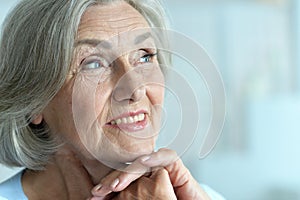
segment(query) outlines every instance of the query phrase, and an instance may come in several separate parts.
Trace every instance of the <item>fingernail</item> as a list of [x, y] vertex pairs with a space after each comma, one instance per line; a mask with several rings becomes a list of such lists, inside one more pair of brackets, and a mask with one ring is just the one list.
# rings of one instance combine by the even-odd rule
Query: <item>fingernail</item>
[[148, 161], [151, 157], [150, 156], [146, 156], [142, 158], [141, 161], [144, 162]]
[[94, 187], [94, 191], [99, 191], [101, 189], [102, 185], [103, 184], [98, 184], [98, 185]]
[[120, 181], [117, 177], [111, 184], [110, 186], [113, 188], [115, 188], [119, 183]]

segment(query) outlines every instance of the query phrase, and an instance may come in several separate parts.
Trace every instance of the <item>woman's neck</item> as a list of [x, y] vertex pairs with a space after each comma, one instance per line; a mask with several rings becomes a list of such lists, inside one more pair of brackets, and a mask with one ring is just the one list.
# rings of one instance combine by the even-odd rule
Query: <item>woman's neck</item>
[[100, 180], [113, 170], [96, 160], [88, 159], [80, 154], [77, 154], [68, 147], [64, 146], [57, 152], [45, 168], [45, 170], [39, 171], [26, 170], [22, 178], [22, 183], [25, 194], [27, 195], [29, 200], [42, 199], [48, 199], [47, 196], [51, 199], [55, 198], [56, 199], [85, 199], [90, 197], [91, 192], [90, 192], [93, 187], [100, 182]]

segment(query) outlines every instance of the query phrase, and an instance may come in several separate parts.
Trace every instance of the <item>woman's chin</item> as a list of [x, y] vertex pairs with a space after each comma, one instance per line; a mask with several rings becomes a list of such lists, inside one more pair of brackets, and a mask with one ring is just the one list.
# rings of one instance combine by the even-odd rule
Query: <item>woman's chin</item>
[[99, 151], [92, 153], [93, 157], [102, 163], [112, 168], [122, 168], [122, 166], [127, 165], [133, 162], [139, 158], [143, 156], [151, 154], [154, 150], [154, 146], [152, 145], [146, 144], [148, 145], [135, 145], [131, 146], [132, 148], [127, 147], [125, 148], [107, 148], [106, 150], [102, 149], [99, 153]]
[[154, 150], [154, 148], [152, 147], [144, 148], [146, 147], [142, 147], [140, 148], [135, 148], [129, 151], [124, 151], [121, 156], [123, 157], [122, 161], [128, 162], [132, 162], [141, 157], [147, 155], [151, 154]]

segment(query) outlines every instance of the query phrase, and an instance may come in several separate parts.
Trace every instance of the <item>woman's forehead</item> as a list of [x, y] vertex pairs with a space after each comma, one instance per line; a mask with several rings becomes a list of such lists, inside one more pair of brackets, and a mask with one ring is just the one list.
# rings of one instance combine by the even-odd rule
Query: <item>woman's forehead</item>
[[77, 40], [91, 39], [104, 40], [108, 39], [115, 35], [119, 35], [121, 33], [143, 28], [149, 28], [148, 24], [144, 17], [135, 9], [127, 3], [123, 1], [118, 1], [111, 3], [103, 5], [104, 4], [99, 4], [89, 7], [83, 15], [79, 26], [77, 36]]

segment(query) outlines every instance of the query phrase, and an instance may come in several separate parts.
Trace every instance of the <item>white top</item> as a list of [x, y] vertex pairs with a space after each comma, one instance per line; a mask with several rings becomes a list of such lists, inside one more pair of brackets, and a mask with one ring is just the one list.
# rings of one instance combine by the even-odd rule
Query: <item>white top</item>
[[[25, 194], [24, 193], [21, 183], [21, 177], [24, 171], [22, 171], [0, 184], [0, 200], [28, 200]], [[225, 200], [222, 196], [207, 186], [202, 184], [201, 186], [212, 200]]]
[[24, 193], [21, 183], [21, 177], [24, 171], [21, 171], [15, 175], [7, 180], [0, 184], [0, 200], [28, 200]]

